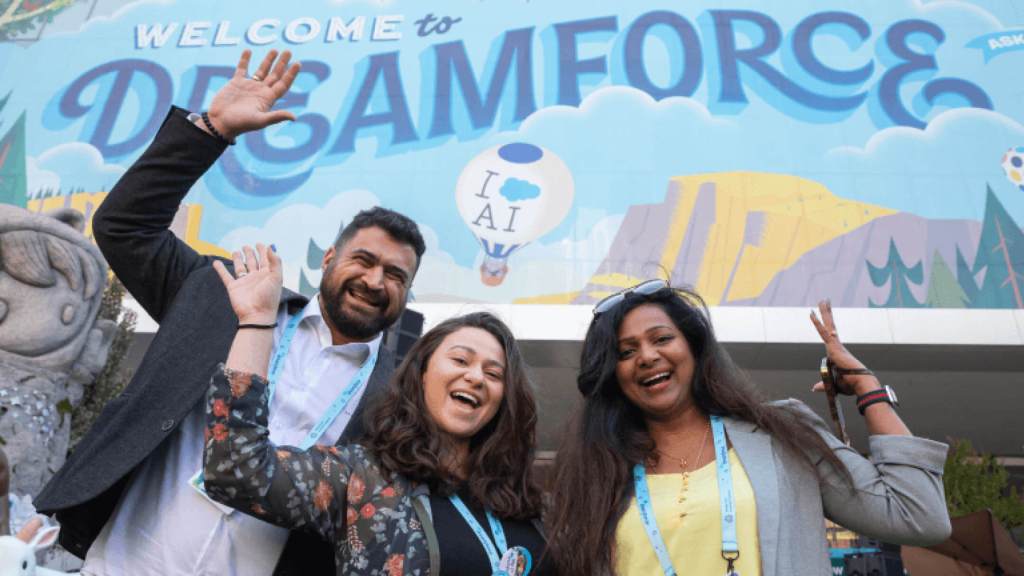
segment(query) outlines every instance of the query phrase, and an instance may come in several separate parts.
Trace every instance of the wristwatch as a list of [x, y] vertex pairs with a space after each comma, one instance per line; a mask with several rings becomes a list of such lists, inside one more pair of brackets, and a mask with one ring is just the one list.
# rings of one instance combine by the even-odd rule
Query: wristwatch
[[861, 395], [857, 396], [856, 404], [859, 412], [863, 415], [868, 406], [881, 402], [886, 402], [893, 406], [898, 406], [898, 400], [894, 390], [889, 385], [883, 385], [880, 389], [874, 390]]

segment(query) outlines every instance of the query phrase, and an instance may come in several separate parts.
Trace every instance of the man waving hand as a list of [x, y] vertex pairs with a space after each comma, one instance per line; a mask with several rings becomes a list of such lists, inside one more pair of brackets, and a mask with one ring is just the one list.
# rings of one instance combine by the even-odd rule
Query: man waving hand
[[[273, 330], [276, 349], [268, 368], [273, 386], [270, 414], [271, 437], [277, 444], [331, 444], [359, 437], [363, 408], [391, 375], [393, 360], [380, 345], [382, 332], [400, 317], [425, 246], [416, 224], [401, 214], [378, 207], [360, 213], [348, 223], [324, 257], [320, 291], [310, 300], [285, 290], [275, 322], [239, 325], [210, 257], [199, 255], [168, 230], [179, 205], [189, 190], [239, 135], [294, 118], [293, 113], [272, 107], [288, 91], [300, 70], [287, 53], [270, 52], [249, 76], [250, 52], [245, 50], [231, 79], [215, 96], [205, 114], [172, 108], [151, 145], [116, 184], [93, 218], [94, 236], [116, 275], [160, 327], [127, 390], [108, 405], [97, 422], [36, 501], [40, 511], [55, 514], [62, 524], [61, 544], [84, 559], [83, 575], [235, 575], [334, 574], [333, 553], [327, 544], [310, 536], [275, 527], [210, 501], [202, 490], [203, 402], [213, 368], [225, 355], [236, 330]], [[234, 263], [244, 262], [246, 255], [236, 252]]]

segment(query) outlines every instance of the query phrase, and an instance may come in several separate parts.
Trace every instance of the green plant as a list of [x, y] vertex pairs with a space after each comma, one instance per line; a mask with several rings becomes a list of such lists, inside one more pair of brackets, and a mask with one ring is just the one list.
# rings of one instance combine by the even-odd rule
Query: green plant
[[1009, 530], [1024, 525], [1024, 501], [1015, 488], [1009, 485], [1009, 472], [990, 454], [978, 454], [968, 440], [954, 440], [945, 465], [944, 482], [947, 504], [951, 516], [959, 516], [987, 508], [992, 510], [996, 518]]
[[136, 323], [136, 315], [134, 311], [125, 309], [122, 304], [126, 288], [111, 274], [103, 295], [98, 316], [116, 322], [117, 329], [111, 344], [106, 364], [92, 385], [86, 387], [82, 400], [71, 413], [71, 436], [69, 446], [70, 452], [94, 423], [107, 403], [124, 389], [131, 377], [131, 373], [120, 368], [132, 341]]

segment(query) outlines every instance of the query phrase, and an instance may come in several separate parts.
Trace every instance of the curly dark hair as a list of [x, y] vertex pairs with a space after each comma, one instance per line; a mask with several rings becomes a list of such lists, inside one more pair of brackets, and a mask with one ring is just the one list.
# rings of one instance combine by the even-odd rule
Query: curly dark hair
[[352, 238], [358, 231], [365, 228], [376, 227], [380, 228], [389, 234], [394, 239], [413, 248], [417, 258], [417, 267], [426, 249], [425, 244], [417, 224], [412, 220], [401, 213], [378, 206], [360, 211], [339, 233], [334, 245], [336, 250], [340, 250], [346, 242]]
[[792, 451], [817, 472], [817, 462], [824, 459], [849, 482], [849, 471], [811, 426], [790, 411], [769, 404], [737, 368], [715, 337], [706, 306], [695, 292], [665, 287], [650, 295], [628, 294], [619, 305], [593, 318], [583, 343], [577, 384], [585, 400], [573, 419], [554, 463], [553, 500], [548, 516], [549, 552], [564, 576], [612, 573], [615, 530], [633, 495], [632, 468], [637, 463], [658, 459], [654, 443], [649, 434], [644, 415], [623, 393], [616, 377], [618, 354], [618, 330], [625, 316], [639, 305], [652, 304], [661, 307], [685, 337], [696, 362], [691, 388], [695, 404], [704, 415], [729, 416], [753, 423], [769, 433], [783, 448]]
[[540, 493], [532, 474], [532, 463], [535, 451], [537, 414], [535, 400], [518, 345], [509, 328], [499, 319], [489, 313], [479, 312], [448, 319], [424, 334], [413, 346], [394, 375], [387, 389], [368, 413], [365, 443], [386, 470], [426, 484], [439, 493], [451, 493], [462, 483], [441, 462], [447, 440], [430, 416], [424, 399], [423, 376], [430, 358], [448, 335], [467, 327], [482, 329], [495, 337], [504, 350], [505, 360], [503, 399], [494, 417], [470, 441], [467, 485], [472, 496], [500, 517], [523, 519], [538, 517], [540, 509]]

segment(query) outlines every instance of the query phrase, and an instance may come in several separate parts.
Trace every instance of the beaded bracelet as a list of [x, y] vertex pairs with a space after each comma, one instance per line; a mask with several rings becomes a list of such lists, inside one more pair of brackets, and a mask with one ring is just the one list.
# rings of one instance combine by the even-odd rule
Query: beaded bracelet
[[204, 111], [201, 113], [201, 117], [205, 125], [212, 135], [225, 142], [230, 145], [235, 145], [235, 140], [230, 140], [223, 136], [214, 126], [209, 118], [208, 112]]

